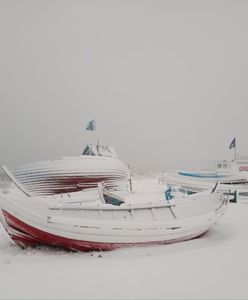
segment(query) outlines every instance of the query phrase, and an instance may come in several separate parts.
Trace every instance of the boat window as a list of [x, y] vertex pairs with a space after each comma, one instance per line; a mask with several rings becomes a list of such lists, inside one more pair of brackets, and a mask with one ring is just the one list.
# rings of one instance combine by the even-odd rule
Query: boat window
[[227, 164], [225, 162], [223, 165], [223, 168], [227, 169], [225, 168], [227, 168]]
[[222, 164], [218, 163], [217, 166], [218, 169], [222, 168]]
[[82, 152], [82, 155], [89, 155], [89, 146], [87, 145]]

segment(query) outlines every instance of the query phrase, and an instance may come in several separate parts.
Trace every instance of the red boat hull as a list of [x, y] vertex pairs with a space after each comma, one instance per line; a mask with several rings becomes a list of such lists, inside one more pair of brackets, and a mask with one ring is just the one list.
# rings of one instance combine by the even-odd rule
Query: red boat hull
[[25, 248], [29, 246], [46, 245], [64, 248], [65, 249], [77, 251], [106, 251], [124, 247], [129, 247], [138, 245], [157, 244], [164, 244], [178, 242], [191, 239], [197, 237], [201, 235], [206, 231], [200, 232], [196, 234], [190, 235], [183, 238], [170, 240], [140, 243], [112, 243], [96, 242], [81, 240], [77, 240], [64, 237], [52, 234], [39, 229], [29, 225], [20, 220], [5, 210], [3, 210], [3, 214], [5, 218], [7, 225], [6, 231], [8, 232], [10, 236], [17, 244], [23, 248]]

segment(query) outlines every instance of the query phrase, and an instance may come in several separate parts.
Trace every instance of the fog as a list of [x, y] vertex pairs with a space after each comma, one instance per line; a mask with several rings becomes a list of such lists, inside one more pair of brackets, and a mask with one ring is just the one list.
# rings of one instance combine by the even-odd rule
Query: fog
[[228, 149], [230, 142], [236, 137], [238, 154], [248, 156], [247, 121], [248, 97], [248, 41], [247, 37], [248, 19], [248, 1], [195, 0], [181, 1], [135, 1], [91, 1], [4, 1], [0, 0], [0, 141], [0, 163], [12, 165], [38, 160], [59, 158], [70, 155], [79, 155], [84, 145], [95, 138], [94, 133], [85, 130], [88, 121], [95, 117], [98, 134], [102, 143], [113, 145], [122, 159], [131, 165], [134, 171], [152, 171], [197, 164], [202, 162], [233, 158], [233, 151]]

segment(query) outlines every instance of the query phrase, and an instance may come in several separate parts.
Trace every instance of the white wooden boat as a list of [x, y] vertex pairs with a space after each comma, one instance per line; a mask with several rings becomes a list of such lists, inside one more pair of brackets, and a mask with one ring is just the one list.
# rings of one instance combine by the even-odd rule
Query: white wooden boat
[[51, 245], [73, 250], [89, 251], [94, 250], [110, 250], [122, 247], [150, 244], [163, 244], [188, 240], [199, 236], [208, 230], [224, 213], [228, 203], [228, 197], [219, 191], [194, 195], [187, 198], [179, 198], [169, 202], [163, 199], [154, 201], [151, 193], [141, 199], [137, 194], [138, 201], [128, 202], [128, 195], [117, 196], [99, 188], [96, 202], [88, 204], [84, 200], [70, 198], [70, 201], [51, 201], [51, 196], [47, 197], [13, 197], [9, 195], [2, 195], [0, 199], [0, 215], [2, 223], [11, 238], [22, 247], [41, 245]]
[[112, 146], [92, 145], [93, 144], [85, 146], [81, 156], [71, 157], [65, 157], [59, 160], [41, 161], [14, 167], [3, 166], [4, 171], [17, 187], [23, 191], [27, 196], [46, 195], [75, 192], [90, 188], [96, 188], [98, 183], [100, 182], [104, 183], [106, 187], [111, 189], [127, 187], [127, 181], [129, 177], [129, 171], [127, 167], [117, 156]]

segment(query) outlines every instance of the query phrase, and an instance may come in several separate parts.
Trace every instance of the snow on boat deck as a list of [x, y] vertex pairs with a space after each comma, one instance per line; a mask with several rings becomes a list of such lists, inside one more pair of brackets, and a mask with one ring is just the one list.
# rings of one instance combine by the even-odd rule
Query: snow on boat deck
[[[248, 265], [247, 261], [248, 245], [248, 200], [247, 203], [230, 204], [224, 217], [204, 235], [200, 238], [185, 242], [167, 245], [147, 246], [116, 250], [111, 252], [74, 253], [52, 248], [47, 248], [22, 250], [11, 241], [1, 226], [0, 231], [0, 299], [12, 298], [19, 299], [131, 299], [207, 299], [232, 298], [247, 299], [248, 291]], [[157, 191], [158, 196], [165, 187], [157, 185], [157, 179], [142, 179], [134, 183], [137, 189], [143, 189], [151, 193]]]

